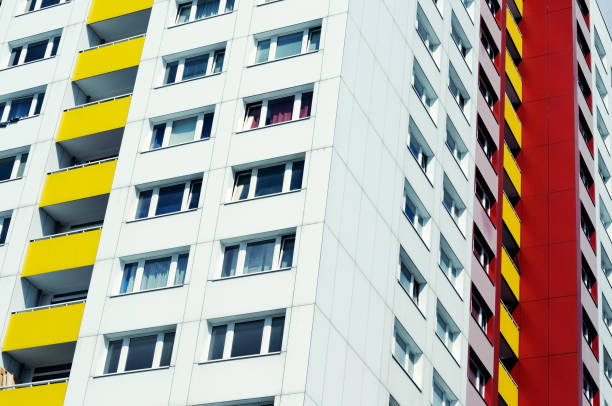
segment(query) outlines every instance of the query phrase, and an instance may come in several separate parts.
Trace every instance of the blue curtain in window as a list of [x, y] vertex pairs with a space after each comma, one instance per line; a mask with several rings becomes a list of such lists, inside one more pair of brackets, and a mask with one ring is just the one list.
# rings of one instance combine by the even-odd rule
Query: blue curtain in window
[[170, 266], [171, 258], [168, 257], [159, 259], [146, 261], [144, 267], [141, 284], [141, 290], [153, 289], [167, 286], [168, 274]]

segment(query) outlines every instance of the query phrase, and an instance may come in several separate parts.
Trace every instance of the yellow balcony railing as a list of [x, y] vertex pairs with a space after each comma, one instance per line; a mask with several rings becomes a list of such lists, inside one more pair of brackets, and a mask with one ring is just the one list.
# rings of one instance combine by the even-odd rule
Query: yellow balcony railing
[[507, 124], [515, 139], [517, 144], [520, 148], [522, 144], [522, 124], [518, 117], [516, 112], [507, 95], [505, 97], [504, 113], [505, 121]]
[[25, 277], [58, 271], [90, 266], [94, 264], [101, 234], [101, 229], [94, 229], [88, 231], [73, 233], [55, 237], [33, 241], [29, 245], [21, 277]]
[[499, 378], [498, 385], [499, 393], [508, 406], [518, 406], [518, 388], [516, 384], [508, 372], [503, 365], [499, 362]]
[[86, 24], [90, 24], [109, 19], [133, 13], [151, 8], [154, 0], [131, 0], [127, 1], [123, 0], [94, 0], [90, 10], [90, 13]]
[[41, 200], [40, 206], [43, 207], [91, 197], [105, 195], [110, 193], [116, 165], [116, 159], [111, 159], [69, 169], [49, 174], [46, 181]]
[[518, 359], [519, 353], [519, 330], [514, 320], [510, 315], [503, 303], [500, 307], [500, 331], [502, 335], [505, 339]]
[[506, 144], [504, 144], [504, 151], [503, 162], [505, 171], [510, 179], [519, 196], [521, 195], [521, 191], [522, 179], [521, 172], [511, 152]]
[[521, 58], [523, 53], [522, 39], [522, 35], [514, 18], [511, 13], [509, 9], [507, 9], [506, 18], [506, 24], [507, 30]]
[[513, 207], [509, 201], [506, 195], [504, 193], [503, 204], [503, 208], [502, 217], [505, 224], [515, 241], [520, 248], [521, 226], [520, 221]]
[[511, 290], [517, 299], [520, 300], [520, 276], [519, 272], [514, 263], [505, 249], [506, 248], [502, 248], [502, 258], [501, 271], [502, 275], [506, 281]]
[[26, 385], [19, 385], [0, 390], [0, 404], [8, 406], [13, 405], [32, 406], [36, 405], [55, 406], [61, 406], [63, 405], [68, 383], [64, 381], [46, 384]]
[[131, 100], [131, 96], [127, 96], [90, 104], [85, 106], [67, 110], [63, 114], [58, 135], [57, 142], [65, 141], [80, 137], [121, 128], [125, 126], [126, 122]]
[[88, 78], [104, 74], [138, 66], [140, 61], [145, 38], [143, 35], [133, 38], [99, 46], [94, 48], [83, 51], [79, 54], [73, 78], [73, 82]]
[[516, 94], [520, 102], [522, 103], [523, 97], [522, 90], [523, 86], [522, 82], [522, 78], [518, 70], [508, 52], [506, 50], [505, 71]]
[[77, 341], [79, 331], [85, 305], [84, 301], [79, 303], [61, 305], [28, 311], [20, 312], [12, 314], [10, 320], [4, 344], [2, 351], [11, 351], [73, 342]]

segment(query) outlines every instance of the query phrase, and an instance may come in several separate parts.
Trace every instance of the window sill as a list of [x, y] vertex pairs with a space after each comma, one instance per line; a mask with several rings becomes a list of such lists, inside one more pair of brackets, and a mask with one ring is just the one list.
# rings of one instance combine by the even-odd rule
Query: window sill
[[271, 4], [277, 3], [282, 1], [284, 0], [272, 0], [267, 2], [263, 1], [257, 2], [259, 3], [255, 6], [259, 7]]
[[231, 280], [243, 278], [252, 276], [270, 274], [288, 271], [289, 271], [296, 268], [294, 267], [289, 267], [285, 268], [282, 268], [271, 270], [259, 272], [255, 272], [246, 274], [236, 275], [226, 277], [222, 277], [213, 279], [209, 279], [210, 282], [219, 282], [227, 280]]
[[258, 354], [242, 356], [238, 357], [227, 358], [223, 359], [211, 360], [202, 361], [197, 363], [198, 365], [202, 365], [218, 363], [231, 361], [249, 359], [266, 357], [279, 355], [281, 354], [280, 350], [279, 352], [274, 352], [262, 354]]
[[112, 373], [105, 374], [93, 376], [93, 379], [103, 378], [117, 376], [138, 373], [147, 372], [151, 371], [166, 370], [174, 366], [172, 365], [168, 366], [160, 367], [141, 369]]
[[7, 67], [0, 69], [0, 72], [2, 72], [16, 68], [28, 65], [31, 65], [35, 63], [43, 61], [52, 59], [56, 57], [56, 55], [45, 58], [43, 58], [28, 62], [12, 66]]
[[3, 128], [7, 127], [5, 126], [16, 124], [22, 121], [35, 118], [40, 116], [40, 112], [39, 114], [35, 114], [31, 116], [19, 118], [19, 119], [12, 121], [1, 122], [0, 125], [0, 129]]
[[199, 76], [171, 83], [163, 84], [152, 88], [155, 90], [185, 83], [201, 79], [208, 78], [220, 75], [225, 72], [223, 71], [220, 72], [212, 73], [211, 74]]
[[224, 205], [231, 205], [244, 202], [258, 200], [272, 197], [291, 194], [300, 192], [306, 190], [306, 188], [302, 188], [300, 189], [292, 190], [290, 191], [277, 193], [266, 195], [249, 198], [235, 201], [225, 202]]
[[137, 291], [130, 292], [126, 293], [120, 293], [108, 296], [110, 297], [108, 298], [115, 298], [128, 296], [140, 294], [153, 292], [178, 288], [182, 287], [186, 285], [184, 282], [183, 284], [168, 286], [158, 288], [148, 289]]
[[63, 5], [71, 2], [71, 0], [66, 0], [65, 2], [52, 5], [34, 10], [19, 14], [16, 14], [15, 17], [18, 17], [27, 15], [41, 11], [49, 9]]
[[215, 137], [209, 137], [207, 138], [202, 138], [177, 144], [167, 146], [153, 149], [145, 150], [138, 152], [141, 154], [146, 154], [158, 151], [165, 150], [177, 147], [193, 144], [210, 140]]
[[413, 378], [397, 359], [393, 353], [392, 352], [392, 357], [393, 359], [405, 374], [414, 385], [420, 393], [422, 393], [422, 389], [416, 382]]
[[12, 181], [17, 181], [23, 179], [23, 176], [19, 176], [21, 177], [12, 178], [3, 180], [0, 180], [0, 185], [7, 183], [14, 182]]
[[[284, 125], [308, 120], [315, 116], [311, 115], [307, 117], [290, 120], [279, 123], [261, 126], [256, 128], [246, 129], [235, 131], [235, 135], [242, 134], [252, 132], [265, 129]], [[279, 0], [277, 1], [281, 1], [283, 0]]]
[[416, 228], [413, 223], [407, 215], [404, 210], [401, 210], [406, 219], [410, 225], [416, 233], [428, 251], [429, 253], [430, 249], [428, 245], [423, 238], [421, 234]]
[[[321, 48], [313, 51], [309, 51], [302, 53], [281, 58], [266, 61], [252, 64], [246, 66], [247, 69], [269, 64], [276, 62], [284, 61], [285, 60], [297, 58], [301, 56], [318, 53], [321, 49]], [[281, 0], [274, 0], [277, 1], [283, 1]]]
[[227, 12], [219, 13], [211, 16], [193, 20], [168, 26], [167, 28], [170, 29], [178, 27], [181, 27], [190, 24], [196, 23], [202, 21], [210, 20], [222, 16], [231, 14], [237, 11], [237, 9]]
[[426, 317], [424, 313], [421, 309], [418, 304], [412, 297], [409, 293], [404, 287], [399, 280], [397, 281], [399, 285], [406, 294], [409, 299], [414, 305], [424, 320], [426, 320]]
[[[441, 270], [446, 279], [449, 283], [460, 300], [463, 302], [463, 297], [460, 293], [456, 286], [453, 283], [448, 276], [446, 271], [438, 264], [439, 269]], [[462, 269], [462, 273], [463, 272], [466, 270]]]
[[158, 215], [136, 219], [128, 220], [124, 223], [128, 224], [147, 220], [165, 217], [171, 216], [175, 215], [189, 212], [193, 212], [199, 210], [199, 206], [198, 208], [183, 210], [175, 212]]

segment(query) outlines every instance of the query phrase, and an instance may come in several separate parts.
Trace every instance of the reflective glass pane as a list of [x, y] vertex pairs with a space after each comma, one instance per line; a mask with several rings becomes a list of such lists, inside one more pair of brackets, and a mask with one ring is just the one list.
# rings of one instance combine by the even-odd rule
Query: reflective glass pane
[[169, 145], [174, 145], [187, 142], [194, 140], [195, 130], [197, 122], [197, 117], [193, 117], [189, 118], [175, 121], [172, 124], [172, 130], [170, 136]]
[[269, 55], [270, 44], [270, 40], [269, 39], [267, 40], [263, 40], [258, 42], [257, 48], [256, 59], [255, 63], [260, 63], [268, 61]]
[[28, 45], [24, 62], [26, 63], [38, 60], [44, 58], [45, 53], [48, 41], [44, 41]]
[[192, 78], [205, 75], [207, 67], [208, 59], [208, 54], [202, 56], [186, 59], [184, 66], [184, 70], [182, 80], [186, 80]]
[[320, 45], [320, 40], [321, 30], [322, 29], [318, 28], [316, 29], [312, 29], [309, 34], [308, 52], [318, 50]]
[[28, 97], [26, 98], [13, 100], [10, 110], [8, 118], [9, 121], [13, 119], [27, 117], [29, 114], [30, 108], [34, 97]]
[[178, 62], [171, 62], [173, 63], [168, 63], [166, 66], [167, 71], [166, 80], [165, 84], [170, 84], [175, 82], [176, 81], [176, 77], [178, 66]]
[[119, 359], [122, 346], [122, 340], [109, 341], [108, 346], [106, 364], [104, 372], [106, 374], [112, 373], [116, 373], [118, 368]]
[[189, 203], [188, 208], [190, 209], [197, 208], [199, 203], [200, 195], [201, 193], [202, 181], [192, 181], [191, 183], [190, 190]]
[[183, 4], [182, 4], [178, 6], [176, 22], [178, 24], [184, 23], [189, 21], [189, 17], [191, 9], [191, 2]]
[[237, 260], [238, 260], [239, 246], [235, 245], [236, 246], [229, 246], [225, 248], [222, 268], [222, 272], [221, 276], [224, 277], [234, 276], [236, 272]]
[[15, 160], [15, 157], [10, 157], [8, 158], [0, 159], [0, 181], [10, 179], [12, 172]]
[[196, 19], [206, 18], [217, 14], [219, 10], [220, 0], [200, 0], [197, 5], [196, 14]]
[[177, 263], [177, 267], [176, 269], [174, 285], [180, 285], [184, 283], [185, 277], [188, 261], [189, 254], [181, 254], [178, 258]]
[[283, 334], [285, 321], [285, 316], [281, 317], [277, 317], [272, 319], [271, 332], [269, 348], [269, 352], [280, 352], [282, 347]]
[[213, 121], [214, 117], [214, 113], [209, 113], [204, 115], [202, 131], [200, 139], [207, 139], [211, 137]]
[[303, 32], [278, 37], [277, 42], [277, 46], [275, 58], [276, 59], [282, 58], [299, 54], [301, 53], [302, 42]]
[[133, 291], [134, 285], [138, 265], [135, 261], [134, 263], [129, 263], [124, 266], [124, 270], [120, 289], [120, 293], [129, 293]]
[[261, 111], [262, 106], [260, 102], [256, 104], [251, 104], [246, 106], [246, 110], [244, 124], [243, 129], [251, 129], [259, 127]]
[[271, 240], [261, 241], [247, 244], [246, 251], [246, 255], [244, 269], [245, 274], [270, 270], [272, 266], [274, 251], [275, 240]]
[[134, 370], [151, 368], [152, 366], [155, 347], [157, 339], [157, 335], [132, 338], [129, 341], [129, 346], [125, 369], [125, 371], [130, 371]]
[[139, 193], [139, 199], [136, 214], [136, 219], [144, 218], [148, 216], [149, 209], [152, 195], [152, 190], [147, 190], [149, 191], [144, 191]]
[[237, 357], [258, 354], [261, 352], [261, 346], [264, 324], [264, 320], [255, 321], [240, 323], [236, 323], [234, 329], [234, 333], [232, 346], [231, 357]]
[[243, 173], [238, 173], [236, 176], [236, 183], [234, 187], [234, 191], [232, 200], [234, 201], [246, 199], [248, 197], [250, 185], [251, 177], [251, 170]]
[[168, 281], [168, 275], [171, 262], [171, 257], [145, 261], [140, 290], [154, 289], [166, 286]]
[[2, 220], [2, 224], [0, 230], [0, 244], [4, 244], [6, 241], [7, 234], [8, 232], [11, 219], [10, 217], [7, 217]]
[[264, 168], [258, 170], [257, 178], [257, 182], [255, 190], [255, 196], [262, 196], [281, 192], [282, 190], [285, 164]]
[[150, 149], [154, 149], [161, 148], [163, 144], [163, 141], [166, 127], [165, 123], [163, 124], [159, 124], [154, 126], [153, 131], [152, 141], [151, 142]]
[[22, 177], [24, 173], [25, 168], [29, 154], [27, 153], [22, 153], [20, 161], [19, 166], [16, 177]]
[[169, 332], [164, 334], [162, 350], [160, 362], [160, 366], [169, 366], [171, 361], [173, 346], [175, 338], [175, 332]]
[[276, 124], [292, 120], [292, 116], [294, 104], [294, 96], [293, 96], [283, 98], [269, 101], [268, 106], [266, 121], [266, 125]]
[[290, 186], [290, 190], [296, 190], [302, 188], [303, 175], [304, 167], [304, 161], [297, 161], [292, 163], [292, 170]]
[[226, 338], [227, 326], [223, 325], [221, 326], [216, 326], [212, 328], [208, 360], [215, 360], [223, 358], [225, 339]]
[[292, 265], [293, 257], [294, 253], [295, 237], [283, 237], [282, 244], [282, 248], [280, 266], [282, 268], [290, 268]]
[[182, 201], [185, 185], [183, 184], [176, 185], [165, 187], [159, 189], [159, 193], [156, 211], [156, 215], [160, 215], [180, 211], [181, 209]]

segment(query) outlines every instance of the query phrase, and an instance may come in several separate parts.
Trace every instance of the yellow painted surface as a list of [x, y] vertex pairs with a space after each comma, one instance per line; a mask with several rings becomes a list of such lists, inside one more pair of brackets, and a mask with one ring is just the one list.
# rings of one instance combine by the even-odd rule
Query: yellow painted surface
[[519, 331], [516, 325], [506, 309], [505, 306], [500, 306], [500, 331], [503, 336], [518, 359], [519, 353]]
[[521, 187], [522, 181], [521, 176], [521, 172], [511, 152], [508, 147], [504, 143], [504, 153], [503, 160], [504, 168], [516, 190], [520, 197], [521, 194]]
[[139, 64], [145, 37], [140, 37], [129, 40], [116, 43], [85, 51], [80, 53], [77, 62], [72, 81], [76, 81], [132, 67], [138, 66]]
[[507, 30], [521, 58], [523, 54], [522, 39], [522, 35], [509, 9], [507, 7], [506, 24]]
[[101, 233], [101, 229], [95, 230], [42, 240], [31, 242], [28, 248], [26, 259], [22, 274], [23, 277], [93, 265], [95, 261]]
[[517, 299], [520, 300], [520, 276], [518, 271], [505, 249], [502, 248], [502, 258], [501, 271], [502, 275], [506, 281], [511, 290]]
[[499, 363], [499, 380], [498, 385], [499, 389], [499, 393], [504, 400], [508, 406], [518, 406], [518, 389], [515, 383], [501, 363]]
[[113, 160], [61, 172], [59, 172], [48, 175], [43, 192], [40, 205], [42, 207], [102, 195], [109, 194], [111, 189], [113, 179], [117, 161]]
[[503, 204], [503, 209], [502, 216], [503, 220], [513, 237], [518, 246], [520, 247], [521, 226], [520, 221], [511, 204], [504, 193]]
[[66, 111], [63, 114], [57, 139], [57, 143], [63, 141], [124, 127], [126, 123], [131, 100], [131, 96], [91, 105]]
[[4, 390], [0, 390], [0, 404], [8, 406], [12, 405], [17, 406], [38, 406], [42, 405], [47, 406], [61, 406], [63, 405], [68, 383], [66, 382], [62, 382], [53, 384]]
[[519, 119], [511, 103], [506, 94], [505, 99], [505, 120], [509, 127], [519, 147], [521, 147], [522, 143], [522, 124]]
[[94, 0], [90, 12], [87, 23], [89, 24], [124, 15], [151, 8], [154, 0]]
[[517, 94], [521, 104], [523, 99], [522, 89], [523, 85], [522, 84], [522, 78], [518, 71], [518, 70], [508, 52], [506, 50], [506, 55], [505, 70], [508, 77], [512, 86]]
[[4, 344], [3, 351], [10, 351], [77, 341], [79, 331], [85, 303], [78, 303], [70, 305], [14, 314], [11, 316]]
[[524, 10], [523, 0], [514, 0], [514, 1], [521, 16], [523, 16], [523, 8]]

